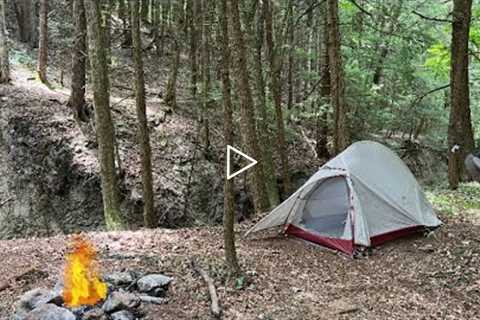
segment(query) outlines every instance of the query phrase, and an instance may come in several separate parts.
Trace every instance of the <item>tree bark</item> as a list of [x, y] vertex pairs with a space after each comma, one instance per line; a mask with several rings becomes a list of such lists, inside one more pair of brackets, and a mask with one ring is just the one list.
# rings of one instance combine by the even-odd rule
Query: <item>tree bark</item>
[[252, 38], [254, 50], [253, 57], [255, 76], [255, 83], [258, 117], [258, 131], [260, 144], [263, 151], [262, 156], [262, 160], [264, 167], [266, 189], [271, 207], [277, 206], [280, 200], [276, 177], [272, 151], [272, 142], [271, 137], [272, 133], [270, 129], [270, 120], [268, 116], [266, 99], [265, 80], [263, 69], [262, 48], [263, 48], [265, 28], [264, 27], [265, 22], [263, 10], [259, 9], [257, 13], [257, 16], [255, 24], [256, 29]]
[[9, 55], [8, 38], [6, 32], [6, 19], [5, 10], [6, 12], [5, 0], [0, 0], [0, 83], [6, 83], [10, 81], [10, 72]]
[[171, 72], [167, 85], [167, 89], [164, 100], [166, 104], [174, 109], [177, 109], [176, 90], [177, 82], [179, 65], [180, 61], [180, 52], [181, 48], [180, 43], [180, 37], [182, 28], [181, 23], [182, 19], [181, 8], [184, 6], [180, 5], [175, 10], [176, 14], [174, 23], [175, 23], [174, 30], [170, 31], [173, 35], [172, 44], [173, 59], [172, 63]]
[[[238, 0], [230, 0], [230, 13], [232, 24], [233, 41], [234, 47], [233, 54], [236, 71], [235, 73], [240, 104], [241, 118], [242, 135], [244, 142], [248, 149], [248, 153], [255, 158], [260, 158], [261, 152], [258, 141], [255, 123], [254, 110], [254, 105], [249, 81], [249, 76], [247, 66], [247, 57], [245, 44], [240, 19]], [[269, 208], [268, 198], [266, 194], [265, 185], [265, 181], [263, 165], [260, 161], [253, 169], [253, 173], [251, 176], [251, 187], [253, 195], [253, 201], [256, 212], [261, 213]]]
[[211, 84], [210, 65], [210, 31], [209, 24], [210, 26], [208, 0], [198, 0], [201, 4], [201, 53], [202, 97], [202, 105], [200, 115], [200, 122], [203, 128], [202, 131], [204, 151], [206, 155], [208, 154], [210, 147], [209, 119], [208, 112], [211, 100], [210, 97]]
[[196, 26], [198, 14], [200, 10], [200, 0], [189, 0], [189, 10], [191, 10], [189, 16], [189, 27], [190, 35], [189, 44], [190, 46], [189, 55], [191, 71], [191, 93], [193, 98], [195, 98], [197, 93], [198, 69], [198, 61], [197, 57], [198, 45], [198, 31]]
[[327, 0], [328, 13], [329, 46], [329, 60], [331, 84], [331, 102], [335, 112], [334, 121], [334, 150], [335, 154], [342, 152], [348, 145], [349, 136], [347, 122], [347, 108], [344, 93], [344, 86], [343, 71], [341, 51], [341, 44], [338, 13], [338, 0]]
[[144, 225], [149, 228], [153, 228], [157, 226], [157, 218], [154, 209], [153, 182], [152, 173], [151, 150], [146, 110], [144, 71], [142, 53], [142, 46], [140, 30], [139, 5], [135, 0], [132, 5], [131, 19], [133, 47], [133, 53], [135, 68], [136, 108], [138, 123], [138, 136], [141, 153], [142, 182], [143, 190], [144, 212], [143, 211]]
[[[142, 22], [147, 23], [148, 23], [149, 2], [149, 0], [141, 0], [141, 9], [140, 13]], [[133, 1], [132, 4], [134, 4], [134, 2], [138, 2], [138, 0], [137, 1]]]
[[469, 89], [469, 52], [468, 48], [469, 44], [469, 35], [471, 16], [472, 0], [454, 0], [452, 32], [451, 53], [451, 104], [448, 133], [449, 156], [448, 159], [448, 177], [450, 188], [456, 189], [464, 174], [464, 160], [468, 154], [474, 149], [474, 137], [471, 120]]
[[123, 228], [123, 223], [120, 213], [117, 180], [115, 169], [114, 151], [115, 141], [114, 130], [110, 106], [109, 88], [108, 67], [104, 29], [102, 26], [101, 3], [95, 0], [85, 0], [86, 17], [88, 22], [87, 29], [89, 47], [89, 51], [95, 110], [95, 115], [96, 131], [99, 149], [99, 156], [104, 212], [107, 229], [111, 230], [115, 230]]
[[273, 36], [273, 21], [271, 4], [271, 0], [265, 0], [263, 3], [263, 8], [265, 16], [265, 30], [267, 55], [269, 64], [270, 84], [270, 88], [272, 93], [275, 110], [276, 120], [276, 133], [278, 153], [281, 161], [281, 168], [284, 194], [286, 197], [289, 193], [290, 187], [290, 181], [286, 143], [284, 122], [283, 117], [280, 76], [281, 76], [281, 65], [277, 49], [275, 46]]
[[43, 83], [48, 83], [47, 76], [48, 50], [48, 7], [49, 5], [48, 0], [41, 0], [40, 3], [39, 29], [39, 41], [38, 54], [37, 69], [37, 73], [39, 80]]
[[81, 121], [88, 121], [88, 115], [86, 111], [85, 91], [86, 79], [86, 59], [87, 55], [86, 34], [86, 23], [84, 1], [82, 0], [73, 0], [73, 7], [74, 29], [75, 27], [74, 35], [72, 55], [71, 93], [69, 98], [68, 105], [74, 112], [76, 118]]
[[328, 159], [330, 156], [327, 144], [328, 142], [328, 114], [331, 107], [330, 104], [330, 97], [331, 93], [330, 86], [330, 77], [329, 56], [328, 52], [329, 34], [327, 27], [327, 23], [326, 4], [320, 10], [320, 21], [319, 25], [320, 29], [318, 35], [319, 67], [320, 79], [320, 92], [319, 106], [320, 108], [317, 120], [316, 149], [317, 157], [321, 159]]
[[38, 34], [36, 12], [36, 8], [34, 0], [13, 0], [17, 21], [19, 27], [18, 32], [19, 39], [21, 42], [28, 43], [31, 48], [35, 48], [38, 44]]
[[[220, 12], [219, 19], [220, 31], [219, 39], [220, 39], [222, 94], [223, 98], [224, 134], [224, 150], [229, 145], [233, 145], [233, 112], [231, 94], [230, 65], [230, 54], [229, 40], [227, 0], [220, 0], [219, 6]], [[224, 246], [226, 263], [231, 272], [237, 274], [241, 271], [238, 263], [235, 245], [235, 236], [234, 229], [235, 215], [234, 188], [233, 179], [227, 179], [226, 169], [224, 173], [224, 213], [223, 218], [224, 240]], [[226, 159], [224, 167], [226, 168]]]

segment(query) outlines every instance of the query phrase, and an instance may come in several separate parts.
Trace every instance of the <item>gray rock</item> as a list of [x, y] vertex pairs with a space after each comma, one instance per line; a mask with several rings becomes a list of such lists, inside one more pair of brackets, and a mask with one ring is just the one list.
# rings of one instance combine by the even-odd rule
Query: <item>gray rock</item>
[[126, 309], [131, 309], [135, 308], [139, 306], [141, 301], [137, 296], [131, 293], [114, 291], [108, 298], [107, 301], [103, 304], [102, 308], [104, 312], [108, 313], [112, 313], [118, 311]]
[[134, 282], [135, 280], [134, 274], [131, 272], [115, 272], [104, 275], [103, 279], [107, 282], [114, 285], [115, 286], [127, 286]]
[[27, 314], [24, 320], [77, 320], [73, 313], [68, 310], [64, 308], [59, 307], [53, 304], [45, 304], [36, 308]]
[[50, 303], [60, 306], [63, 304], [63, 298], [60, 292], [51, 291], [43, 288], [36, 288], [25, 293], [15, 305], [16, 314], [14, 318], [17, 320], [24, 319], [27, 314], [34, 309], [43, 305]]
[[164, 296], [169, 285], [173, 280], [173, 278], [160, 274], [153, 274], [142, 277], [137, 282], [138, 291], [154, 296]]
[[132, 313], [126, 310], [121, 310], [123, 311], [114, 312], [116, 313], [111, 314], [111, 319], [114, 320], [135, 320], [136, 318]]

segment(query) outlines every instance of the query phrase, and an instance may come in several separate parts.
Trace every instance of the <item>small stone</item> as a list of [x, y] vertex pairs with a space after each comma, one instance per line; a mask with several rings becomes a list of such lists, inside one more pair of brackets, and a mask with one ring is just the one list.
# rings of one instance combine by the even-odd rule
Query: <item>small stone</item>
[[167, 289], [169, 285], [173, 280], [173, 278], [164, 275], [158, 274], [152, 274], [143, 277], [138, 280], [137, 283], [138, 290], [141, 292], [147, 293], [153, 296], [159, 297], [165, 295]]
[[131, 284], [135, 279], [134, 275], [130, 272], [113, 272], [115, 273], [111, 273], [104, 275], [103, 280], [115, 286], [127, 286]]
[[73, 313], [68, 310], [64, 308], [59, 307], [53, 304], [45, 304], [36, 308], [27, 314], [24, 320], [77, 320]]
[[96, 309], [92, 309], [84, 313], [82, 317], [82, 320], [101, 320], [106, 319], [107, 316], [103, 310], [99, 308], [94, 308]]
[[111, 319], [114, 320], [135, 320], [135, 316], [130, 312], [126, 310], [121, 310], [123, 311], [114, 312], [116, 313], [111, 314]]
[[129, 309], [137, 308], [140, 304], [140, 299], [135, 295], [131, 293], [114, 291], [108, 298], [107, 301], [103, 304], [102, 309], [107, 313], [112, 313], [120, 310]]

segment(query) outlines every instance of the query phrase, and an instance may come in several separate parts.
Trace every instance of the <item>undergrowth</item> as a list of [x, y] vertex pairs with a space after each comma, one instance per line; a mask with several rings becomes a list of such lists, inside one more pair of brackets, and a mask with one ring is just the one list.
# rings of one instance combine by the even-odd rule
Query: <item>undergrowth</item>
[[480, 184], [475, 182], [467, 183], [461, 184], [457, 190], [450, 190], [447, 185], [439, 185], [435, 187], [428, 188], [426, 191], [427, 198], [433, 205], [435, 209], [450, 215], [469, 214], [480, 215]]

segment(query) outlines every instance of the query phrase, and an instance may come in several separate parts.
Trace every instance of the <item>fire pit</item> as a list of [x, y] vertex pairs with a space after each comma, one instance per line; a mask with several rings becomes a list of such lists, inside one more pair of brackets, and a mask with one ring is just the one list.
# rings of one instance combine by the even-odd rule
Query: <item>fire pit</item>
[[142, 303], [164, 304], [168, 302], [166, 295], [173, 278], [160, 274], [143, 274], [132, 271], [110, 273], [100, 276], [98, 263], [96, 257], [97, 253], [93, 244], [83, 237], [75, 236], [67, 256], [63, 279], [59, 280], [53, 289], [36, 288], [25, 293], [16, 304], [13, 320], [132, 320], [144, 317], [139, 308]]

